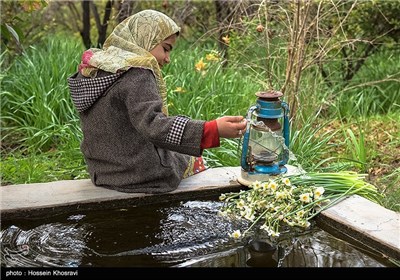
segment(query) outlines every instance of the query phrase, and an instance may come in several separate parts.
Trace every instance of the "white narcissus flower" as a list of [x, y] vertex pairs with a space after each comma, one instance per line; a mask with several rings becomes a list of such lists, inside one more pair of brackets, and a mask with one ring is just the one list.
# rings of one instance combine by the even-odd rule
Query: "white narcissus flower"
[[255, 218], [253, 211], [251, 207], [246, 207], [245, 209], [245, 213], [244, 218], [248, 220], [253, 221]]
[[266, 191], [268, 188], [269, 184], [267, 182], [263, 182], [261, 185], [263, 190]]
[[267, 201], [265, 200], [259, 200], [256, 204], [257, 207], [261, 208], [265, 208], [267, 205]]
[[275, 193], [275, 197], [277, 200], [281, 200], [285, 198], [286, 196], [285, 192], [281, 192], [279, 191]]
[[305, 211], [304, 210], [300, 210], [295, 214], [299, 217], [303, 217], [305, 215]]
[[235, 230], [233, 233], [229, 234], [229, 236], [235, 239], [239, 239], [242, 235], [240, 231], [241, 230]]
[[305, 203], [307, 203], [311, 202], [310, 193], [302, 193], [304, 194], [300, 194], [299, 198], [301, 199], [299, 200]]
[[282, 183], [287, 186], [291, 186], [291, 183], [289, 178], [282, 178]]
[[258, 190], [262, 188], [262, 183], [259, 181], [255, 181], [252, 185], [252, 186], [254, 190]]
[[237, 208], [240, 208], [238, 209], [243, 208], [244, 208], [246, 204], [244, 200], [242, 199], [238, 201], [237, 204]]
[[271, 180], [268, 186], [268, 188], [272, 190], [274, 192], [275, 192], [278, 186], [276, 182], [272, 180]]
[[271, 237], [279, 237], [280, 235], [280, 233], [276, 231], [271, 231], [270, 234]]
[[304, 228], [309, 228], [311, 224], [310, 222], [306, 220], [302, 220], [301, 222], [300, 220], [298, 225]]
[[314, 198], [316, 199], [320, 198], [323, 194], [325, 190], [323, 187], [317, 187], [314, 191]]

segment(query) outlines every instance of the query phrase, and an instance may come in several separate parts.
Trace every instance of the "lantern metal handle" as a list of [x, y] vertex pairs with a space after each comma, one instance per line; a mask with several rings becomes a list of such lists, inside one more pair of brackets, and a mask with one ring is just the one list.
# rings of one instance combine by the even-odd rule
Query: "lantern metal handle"
[[250, 130], [251, 124], [252, 113], [260, 107], [257, 105], [252, 105], [248, 110], [246, 117], [246, 122], [247, 120], [246, 126], [246, 130], [243, 137], [242, 151], [241, 158], [241, 165], [243, 169], [248, 170], [249, 168], [246, 158], [247, 158], [247, 154], [249, 141]]

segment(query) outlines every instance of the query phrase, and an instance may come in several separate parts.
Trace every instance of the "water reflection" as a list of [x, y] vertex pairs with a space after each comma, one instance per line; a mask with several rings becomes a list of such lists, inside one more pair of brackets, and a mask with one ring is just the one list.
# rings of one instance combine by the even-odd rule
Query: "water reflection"
[[279, 265], [283, 267], [383, 267], [385, 266], [365, 254], [350, 244], [334, 237], [321, 230], [314, 230], [311, 235], [300, 236], [296, 238], [286, 240], [280, 243], [280, 250], [284, 251], [276, 258], [279, 259]]
[[245, 229], [247, 222], [232, 221], [218, 215], [218, 211], [222, 204], [215, 201], [186, 201], [188, 202], [151, 205], [121, 209], [68, 214], [50, 218], [30, 220], [19, 220], [3, 223], [0, 237], [1, 243], [1, 263], [3, 267], [32, 267], [36, 266], [79, 267], [207, 267], [380, 267], [385, 265], [349, 244], [319, 229], [315, 229], [302, 235], [292, 236], [288, 235], [275, 243], [259, 236], [237, 242], [229, 238], [228, 234], [237, 229]]

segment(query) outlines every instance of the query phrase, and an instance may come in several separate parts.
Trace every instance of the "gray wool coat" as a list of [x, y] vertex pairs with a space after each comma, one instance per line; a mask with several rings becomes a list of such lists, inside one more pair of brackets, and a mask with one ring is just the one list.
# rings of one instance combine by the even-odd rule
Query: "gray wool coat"
[[73, 102], [79, 113], [83, 135], [81, 149], [87, 165], [91, 180], [95, 185], [123, 192], [161, 193], [175, 190], [178, 186], [188, 165], [190, 156], [200, 156], [202, 152], [200, 145], [205, 121], [193, 120], [185, 116], [167, 116], [162, 113], [162, 100], [152, 71], [140, 68], [132, 68], [124, 73], [114, 74], [100, 71], [96, 78], [87, 78], [78, 73], [69, 78], [68, 82]]

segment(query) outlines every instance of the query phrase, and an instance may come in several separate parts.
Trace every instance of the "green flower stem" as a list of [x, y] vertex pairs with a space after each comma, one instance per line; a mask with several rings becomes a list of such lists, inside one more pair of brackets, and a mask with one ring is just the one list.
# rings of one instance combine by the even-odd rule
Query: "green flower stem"
[[244, 231], [244, 235], [245, 234], [250, 230], [252, 229], [254, 225], [258, 223], [258, 222], [263, 216], [267, 214], [269, 210], [268, 209], [266, 210], [260, 215], [259, 216], [259, 217], [255, 219], [253, 223], [249, 226], [249, 228]]

